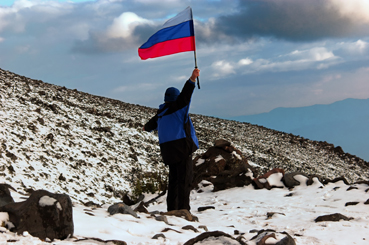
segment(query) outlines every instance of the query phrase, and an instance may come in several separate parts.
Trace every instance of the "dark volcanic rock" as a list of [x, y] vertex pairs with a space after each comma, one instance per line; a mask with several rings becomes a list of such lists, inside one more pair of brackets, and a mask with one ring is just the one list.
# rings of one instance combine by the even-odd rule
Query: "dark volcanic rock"
[[196, 237], [191, 239], [185, 243], [183, 244], [186, 245], [194, 245], [199, 242], [200, 244], [203, 240], [207, 239], [208, 243], [210, 238], [211, 240], [212, 236], [215, 240], [216, 239], [220, 237], [224, 237], [228, 239], [232, 240], [232, 244], [237, 244], [237, 243], [241, 245], [246, 245], [246, 243], [242, 241], [238, 240], [234, 238], [230, 235], [221, 231], [213, 231], [211, 232], [207, 232], [203, 233]]
[[282, 180], [286, 187], [291, 188], [295, 187], [296, 186], [300, 185], [300, 182], [295, 179], [294, 177], [298, 175], [300, 175], [304, 176], [308, 178], [308, 176], [306, 176], [306, 174], [299, 172], [295, 172], [291, 173], [288, 173], [284, 175]]
[[10, 203], [14, 203], [14, 201], [10, 193], [9, 188], [12, 188], [9, 185], [5, 184], [0, 184], [0, 207]]
[[139, 218], [138, 216], [129, 206], [122, 202], [123, 203], [117, 203], [113, 205], [112, 205], [108, 208], [108, 212], [112, 215], [119, 213], [124, 214], [129, 214], [137, 218]]
[[315, 222], [319, 222], [330, 221], [337, 222], [341, 220], [341, 219], [347, 221], [351, 220], [354, 218], [349, 218], [339, 213], [334, 213], [336, 214], [332, 214], [320, 216], [315, 219]]
[[42, 241], [48, 238], [52, 240], [55, 239], [64, 239], [73, 235], [74, 229], [72, 203], [68, 195], [62, 194], [54, 194], [44, 190], [33, 191], [29, 198], [25, 202], [11, 203], [0, 208], [0, 212], [7, 212], [9, 215], [9, 221], [15, 226], [13, 231], [21, 235], [24, 231], [28, 231], [33, 236], [39, 237]]
[[239, 187], [251, 184], [252, 180], [257, 174], [254, 168], [249, 165], [247, 160], [240, 151], [235, 148], [228, 142], [224, 140], [217, 140], [212, 148], [211, 146], [203, 155], [199, 156], [194, 159], [194, 171], [195, 175], [194, 177], [193, 186], [196, 187], [202, 180], [206, 180], [210, 182], [214, 185], [214, 191], [224, 190], [225, 189], [235, 187]]

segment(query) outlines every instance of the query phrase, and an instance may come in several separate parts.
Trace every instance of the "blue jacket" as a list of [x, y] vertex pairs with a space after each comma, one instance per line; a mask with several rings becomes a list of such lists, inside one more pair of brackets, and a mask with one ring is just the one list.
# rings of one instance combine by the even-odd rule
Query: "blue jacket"
[[173, 164], [181, 161], [198, 149], [198, 140], [191, 120], [189, 116], [189, 110], [192, 94], [196, 84], [188, 80], [184, 86], [176, 101], [160, 105], [156, 115], [145, 124], [144, 129], [147, 131], [158, 130], [159, 141], [162, 157], [165, 164]]

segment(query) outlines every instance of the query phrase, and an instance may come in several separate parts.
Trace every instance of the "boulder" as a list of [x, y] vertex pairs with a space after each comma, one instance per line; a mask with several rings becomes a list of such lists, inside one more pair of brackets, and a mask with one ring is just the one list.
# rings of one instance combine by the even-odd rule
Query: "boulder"
[[14, 203], [14, 201], [10, 193], [9, 188], [13, 188], [12, 187], [6, 184], [0, 184], [0, 207], [3, 206], [4, 206], [10, 203]]
[[45, 190], [37, 190], [39, 191], [34, 191], [26, 201], [10, 203], [4, 206], [0, 207], [0, 212], [7, 212], [9, 216], [9, 220], [14, 226], [11, 230], [21, 235], [25, 230], [30, 234], [43, 240], [47, 238], [51, 240], [58, 239], [64, 239], [73, 236], [74, 228], [73, 217], [72, 202], [69, 196], [65, 194], [57, 194], [51, 193]]
[[225, 140], [217, 140], [212, 148], [211, 146], [203, 155], [195, 157], [194, 162], [194, 176], [193, 187], [195, 188], [201, 181], [205, 180], [211, 182], [214, 187], [213, 191], [217, 191], [235, 187], [239, 187], [251, 184], [252, 180], [257, 174], [255, 170], [248, 163], [247, 159], [243, 156], [241, 152], [231, 145], [231, 143]]

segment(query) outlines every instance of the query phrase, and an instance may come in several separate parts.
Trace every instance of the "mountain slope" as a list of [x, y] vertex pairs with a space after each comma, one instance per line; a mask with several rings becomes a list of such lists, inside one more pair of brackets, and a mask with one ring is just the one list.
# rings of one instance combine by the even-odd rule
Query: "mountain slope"
[[[21, 193], [26, 193], [31, 189], [45, 189], [52, 192], [67, 193], [73, 199], [82, 203], [93, 202], [101, 204], [120, 201], [125, 193], [146, 190], [158, 190], [165, 184], [167, 170], [162, 163], [156, 135], [142, 131], [143, 124], [155, 113], [155, 109], [134, 105], [111, 99], [92, 95], [21, 76], [0, 69], [0, 94], [1, 98], [0, 119], [1, 130], [0, 155], [0, 181], [11, 185]], [[227, 139], [247, 157], [250, 163], [255, 165], [261, 173], [276, 167], [291, 171], [300, 171], [310, 174], [317, 174], [327, 178], [344, 176], [351, 182], [369, 179], [368, 163], [330, 144], [313, 141], [296, 136], [254, 125], [199, 115], [191, 115], [200, 141], [200, 148], [195, 154], [203, 153], [217, 139]]]
[[335, 144], [341, 146], [344, 150], [363, 158], [369, 160], [368, 144], [369, 132], [368, 128], [369, 120], [369, 99], [348, 99], [327, 105], [318, 105], [296, 108], [277, 108], [269, 112], [255, 115], [242, 116], [231, 118], [238, 121], [248, 122], [281, 131], [303, 136], [310, 139], [330, 142]]

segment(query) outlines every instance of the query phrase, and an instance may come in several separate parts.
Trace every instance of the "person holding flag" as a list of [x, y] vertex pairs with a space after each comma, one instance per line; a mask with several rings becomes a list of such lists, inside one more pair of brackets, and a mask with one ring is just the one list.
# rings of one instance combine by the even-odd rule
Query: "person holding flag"
[[166, 91], [164, 97], [164, 104], [161, 104], [156, 114], [144, 126], [142, 130], [149, 131], [157, 130], [158, 134], [161, 153], [165, 165], [169, 166], [169, 178], [167, 198], [167, 211], [185, 209], [190, 211], [190, 193], [192, 188], [193, 172], [192, 153], [198, 149], [198, 140], [191, 120], [189, 116], [189, 110], [191, 99], [195, 85], [196, 80], [200, 73], [200, 69], [194, 69], [189, 80], [187, 80], [181, 92], [177, 89], [173, 87], [169, 87]]
[[161, 29], [148, 39], [138, 50], [140, 58], [144, 60], [150, 58], [154, 58], [181, 52], [194, 51], [195, 57], [195, 68], [190, 77], [185, 83], [181, 93], [177, 88], [171, 87], [166, 89], [164, 97], [164, 103], [160, 105], [156, 114], [144, 125], [143, 130], [150, 132], [154, 130], [158, 130], [159, 143], [162, 157], [165, 165], [169, 166], [169, 179], [167, 197], [167, 211], [186, 209], [190, 211], [190, 193], [192, 188], [193, 172], [192, 153], [196, 151], [199, 146], [194, 127], [189, 116], [189, 110], [192, 96], [197, 79], [199, 89], [199, 80], [200, 70], [197, 69], [195, 47], [195, 41], [192, 14], [192, 9], [189, 7], [171, 19], [167, 21]]

